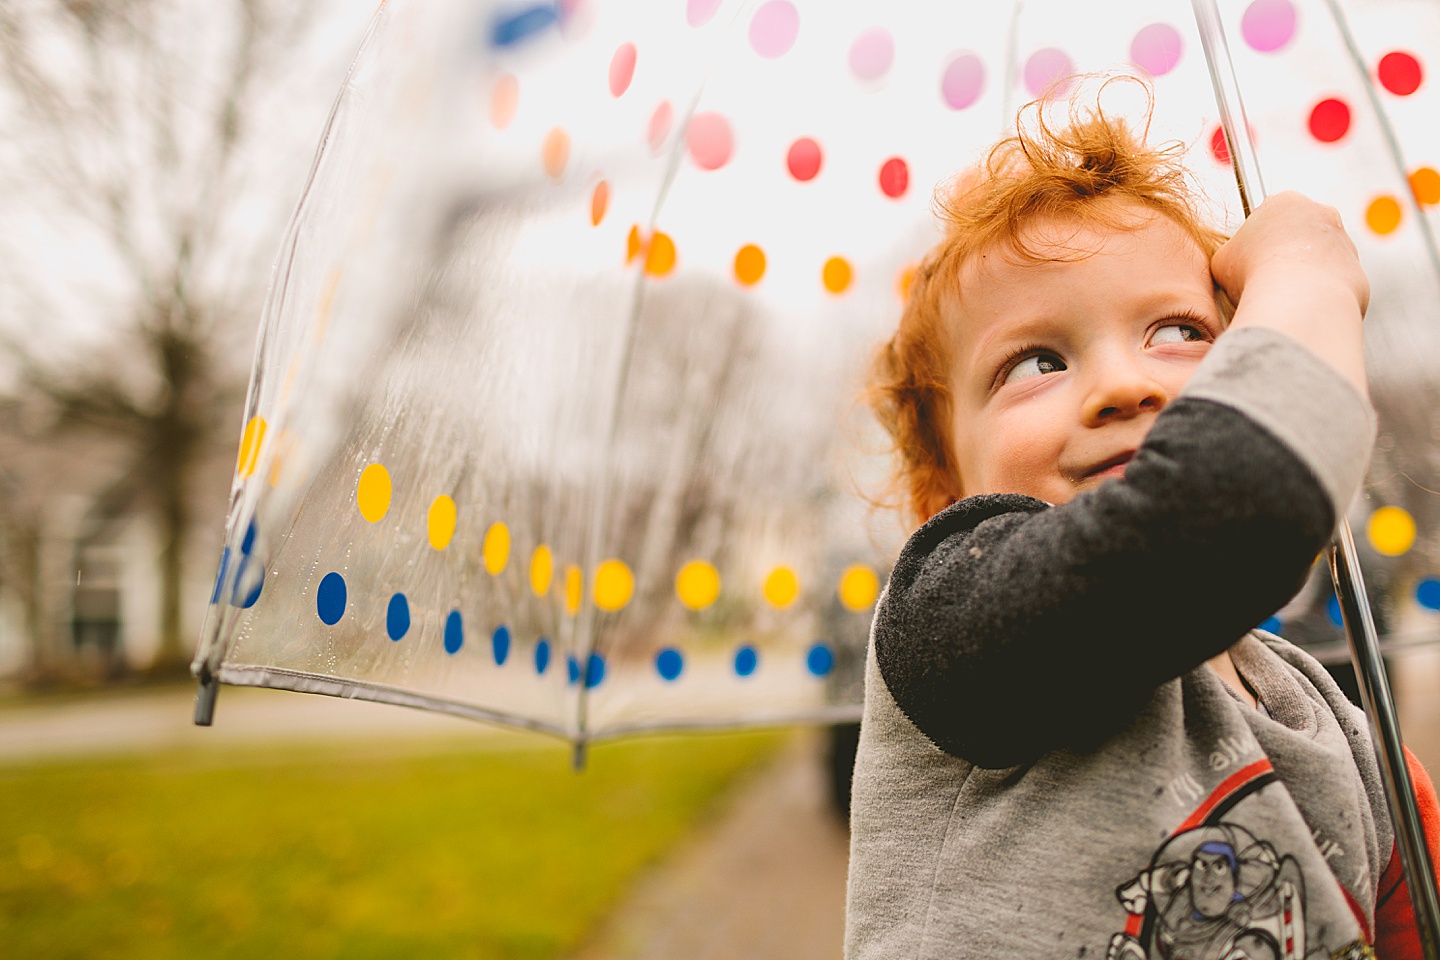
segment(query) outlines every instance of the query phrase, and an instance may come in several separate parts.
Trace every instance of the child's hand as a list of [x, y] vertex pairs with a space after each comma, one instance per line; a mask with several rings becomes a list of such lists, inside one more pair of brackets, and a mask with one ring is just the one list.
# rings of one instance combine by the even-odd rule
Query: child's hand
[[1237, 306], [1232, 327], [1263, 326], [1282, 331], [1302, 343], [1366, 392], [1361, 325], [1371, 291], [1353, 242], [1345, 232], [1338, 211], [1290, 191], [1267, 198], [1211, 259], [1212, 277]]

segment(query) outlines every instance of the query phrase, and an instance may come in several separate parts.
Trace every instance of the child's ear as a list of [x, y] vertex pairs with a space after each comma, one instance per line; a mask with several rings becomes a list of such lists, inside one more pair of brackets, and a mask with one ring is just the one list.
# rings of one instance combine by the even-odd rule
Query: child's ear
[[921, 505], [923, 512], [922, 523], [927, 521], [946, 508], [960, 499], [959, 491], [947, 483], [942, 486], [938, 484], [932, 486], [922, 499]]

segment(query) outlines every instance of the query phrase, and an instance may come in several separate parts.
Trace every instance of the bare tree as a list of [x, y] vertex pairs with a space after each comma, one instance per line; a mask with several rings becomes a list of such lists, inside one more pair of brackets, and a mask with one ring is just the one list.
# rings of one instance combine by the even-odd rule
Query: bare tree
[[303, 173], [304, 149], [318, 127], [319, 115], [297, 116], [281, 84], [316, 19], [316, 4], [298, 0], [0, 0], [0, 196], [11, 213], [0, 226], [0, 254], [9, 275], [0, 275], [0, 317], [15, 390], [46, 407], [41, 429], [51, 434], [87, 430], [122, 439], [129, 453], [124, 466], [94, 501], [90, 527], [98, 530], [121, 511], [152, 510], [160, 543], [160, 670], [182, 662], [182, 553], [192, 526], [192, 483], [202, 460], [233, 442], [251, 337], [271, 257]]

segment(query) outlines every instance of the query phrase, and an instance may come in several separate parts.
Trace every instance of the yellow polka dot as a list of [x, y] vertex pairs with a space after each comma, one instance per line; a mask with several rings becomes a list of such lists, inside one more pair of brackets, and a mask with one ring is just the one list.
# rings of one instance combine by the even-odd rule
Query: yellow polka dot
[[571, 565], [566, 568], [565, 575], [565, 607], [568, 614], [573, 615], [577, 613], [583, 599], [583, 573], [580, 567], [576, 565]]
[[364, 519], [372, 523], [380, 521], [388, 511], [392, 496], [392, 481], [387, 469], [382, 464], [372, 463], [365, 467], [360, 476], [357, 487], [357, 505]]
[[537, 596], [544, 597], [549, 591], [553, 575], [553, 554], [548, 546], [541, 544], [533, 550], [530, 567], [530, 582], [532, 590]]
[[436, 550], [445, 550], [452, 538], [455, 530], [457, 517], [457, 508], [453, 499], [447, 495], [439, 495], [433, 500], [428, 512], [427, 521], [427, 531], [431, 547]]
[[553, 179], [560, 179], [568, 163], [570, 151], [570, 137], [562, 127], [556, 127], [551, 129], [544, 139], [542, 147], [542, 164], [547, 175]]
[[490, 103], [490, 117], [492, 125], [498, 129], [505, 129], [513, 121], [518, 104], [519, 90], [518, 80], [512, 75], [506, 74], [499, 78], [492, 91]]
[[1440, 202], [1440, 173], [1429, 167], [1419, 167], [1409, 175], [1409, 182], [1413, 193], [1417, 202], [1423, 205], [1434, 205]]
[[849, 263], [841, 257], [832, 257], [823, 265], [822, 278], [825, 288], [833, 294], [840, 294], [846, 291], [852, 282], [853, 272]]
[[676, 250], [672, 239], [665, 233], [656, 231], [650, 240], [645, 259], [645, 272], [651, 276], [660, 277], [668, 275], [673, 269], [676, 263]]
[[237, 473], [242, 477], [249, 478], [256, 468], [268, 423], [262, 418], [257, 416], [251, 418], [246, 424], [243, 430], [237, 461]]
[[485, 569], [492, 575], [498, 575], [505, 569], [508, 563], [511, 543], [508, 527], [502, 522], [496, 522], [489, 527], [483, 541], [482, 552]]
[[766, 270], [766, 258], [764, 253], [757, 245], [747, 244], [738, 251], [734, 260], [734, 271], [736, 278], [742, 285], [749, 286], [753, 285], [761, 280]]
[[1416, 540], [1416, 524], [1410, 514], [1402, 508], [1393, 506], [1385, 506], [1376, 510], [1370, 517], [1367, 528], [1367, 533], [1371, 543], [1378, 552], [1387, 556], [1399, 556], [1410, 550]]
[[1395, 198], [1387, 195], [1376, 198], [1368, 207], [1366, 213], [1366, 223], [1373, 232], [1379, 235], [1387, 235], [1395, 231], [1400, 225], [1402, 214], [1401, 206]]
[[854, 611], [866, 610], [874, 603], [879, 591], [879, 581], [873, 570], [863, 565], [852, 565], [844, 570], [839, 582], [838, 595], [841, 602], [847, 609]]
[[721, 578], [715, 567], [706, 561], [696, 560], [688, 563], [682, 568], [676, 578], [676, 591], [679, 598], [684, 605], [693, 610], [699, 610], [709, 606], [717, 599], [721, 588]]
[[623, 608], [632, 597], [634, 588], [633, 574], [625, 563], [617, 559], [607, 559], [599, 564], [596, 570], [592, 589], [594, 602], [601, 609], [608, 612], [614, 612]]
[[783, 609], [790, 606], [798, 596], [800, 584], [796, 575], [791, 567], [781, 566], [773, 569], [766, 578], [763, 588], [765, 599], [776, 608]]

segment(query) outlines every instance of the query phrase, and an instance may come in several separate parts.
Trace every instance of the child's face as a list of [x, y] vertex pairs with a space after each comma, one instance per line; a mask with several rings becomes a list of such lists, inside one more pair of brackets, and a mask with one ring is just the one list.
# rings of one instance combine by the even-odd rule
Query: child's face
[[1026, 239], [1038, 254], [1072, 259], [1026, 264], [1004, 249], [986, 249], [960, 271], [960, 297], [949, 305], [945, 319], [956, 336], [952, 381], [954, 455], [963, 487], [957, 494], [1022, 493], [1058, 504], [1120, 475], [1164, 407], [1172, 401], [1225, 326], [1214, 297], [1208, 261], [1198, 244], [1173, 221], [1124, 201], [1119, 202], [1133, 218], [1132, 229], [1082, 226], [1072, 221], [1041, 221], [1031, 226]]

